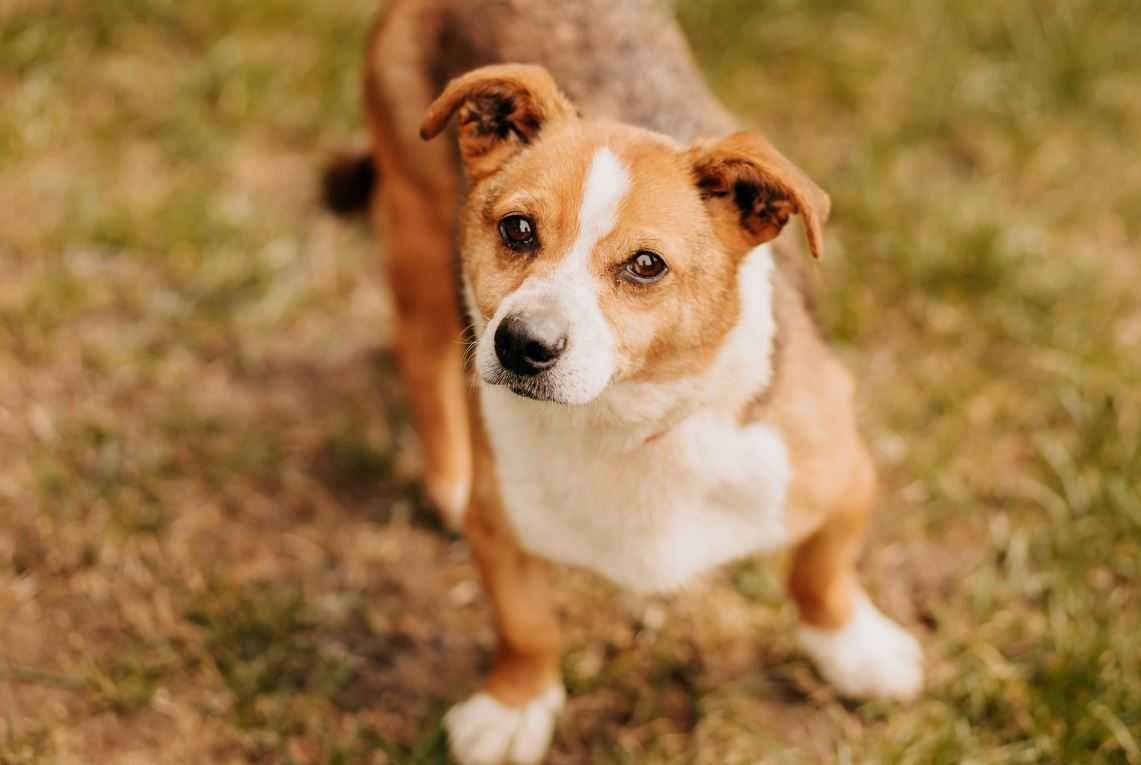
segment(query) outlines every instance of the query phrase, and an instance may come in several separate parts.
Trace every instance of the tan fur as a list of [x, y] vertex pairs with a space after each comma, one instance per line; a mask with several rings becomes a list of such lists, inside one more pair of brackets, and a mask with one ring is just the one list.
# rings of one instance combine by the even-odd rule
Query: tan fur
[[[426, 480], [431, 488], [475, 482], [463, 526], [495, 610], [501, 649], [484, 689], [506, 704], [521, 706], [557, 678], [558, 630], [541, 563], [521, 551], [505, 518], [494, 478], [494, 457], [462, 383], [460, 322], [455, 303], [454, 242], [462, 240], [465, 272], [483, 319], [528, 276], [550, 269], [575, 238], [577, 205], [594, 147], [608, 145], [629, 165], [637, 182], [620, 211], [621, 225], [597, 247], [590, 266], [598, 275], [611, 272], [640, 247], [663, 251], [678, 277], [661, 290], [639, 290], [618, 280], [599, 299], [620, 338], [629, 380], [663, 382], [694, 374], [707, 366], [740, 312], [733, 276], [746, 250], [777, 235], [793, 213], [802, 215], [811, 253], [820, 256], [830, 200], [811, 180], [756, 133], [734, 133], [736, 126], [702, 81], [677, 27], [655, 0], [586, 0], [569, 4], [508, 0], [392, 0], [374, 33], [366, 64], [365, 97], [382, 190], [373, 215], [387, 241], [385, 250], [400, 321], [399, 361], [424, 449]], [[806, 623], [830, 629], [848, 621], [858, 591], [853, 568], [866, 518], [874, 500], [874, 468], [855, 427], [851, 380], [820, 339], [805, 306], [805, 271], [782, 251], [772, 280], [778, 334], [775, 379], [740, 415], [742, 423], [770, 422], [784, 434], [793, 470], [788, 523], [798, 541], [788, 585]], [[504, 250], [495, 227], [508, 213], [527, 213], [539, 221], [543, 250], [528, 258]], [[455, 142], [419, 140], [445, 130], [450, 118], [458, 122]], [[735, 207], [739, 184], [750, 185], [748, 210]], [[664, 219], [685, 222], [664, 230], [651, 224]], [[469, 200], [458, 220], [461, 196]], [[689, 254], [714, 253], [701, 261]], [[503, 65], [512, 61], [545, 67]]]
[[824, 629], [839, 629], [849, 622], [859, 588], [855, 568], [865, 526], [875, 498], [875, 479], [870, 462], [857, 458], [860, 464], [844, 488], [842, 497], [833, 508], [821, 527], [796, 547], [789, 575], [789, 592], [797, 605], [802, 622]]

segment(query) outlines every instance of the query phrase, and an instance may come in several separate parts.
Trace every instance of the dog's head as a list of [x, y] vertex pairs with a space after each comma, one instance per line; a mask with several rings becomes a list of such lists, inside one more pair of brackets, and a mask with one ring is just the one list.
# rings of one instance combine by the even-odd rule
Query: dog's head
[[476, 371], [486, 383], [505, 385], [520, 395], [566, 404], [590, 403], [613, 383], [669, 381], [693, 374], [707, 366], [738, 317], [737, 269], [747, 252], [778, 235], [792, 214], [802, 215], [811, 253], [819, 256], [829, 197], [759, 135], [745, 132], [685, 147], [664, 136], [630, 126], [581, 118], [545, 69], [524, 65], [497, 65], [474, 70], [452, 81], [427, 112], [420, 130], [425, 140], [438, 134], [456, 116], [460, 154], [470, 185], [461, 223], [462, 270], [466, 294], [478, 338]]

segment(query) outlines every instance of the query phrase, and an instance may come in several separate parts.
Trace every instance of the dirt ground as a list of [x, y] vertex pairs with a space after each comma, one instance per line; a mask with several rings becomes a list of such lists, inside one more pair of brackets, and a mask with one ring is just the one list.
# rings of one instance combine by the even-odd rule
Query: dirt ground
[[[417, 488], [418, 455], [389, 356], [393, 328], [380, 248], [365, 228], [330, 220], [314, 200], [322, 161], [361, 131], [356, 76], [373, 0], [228, 2], [34, 0], [0, 4], [0, 608], [0, 765], [447, 763], [440, 714], [476, 685], [494, 639], [467, 547], [435, 523]], [[913, 705], [843, 703], [819, 680], [791, 642], [794, 613], [781, 594], [781, 559], [741, 562], [673, 598], [634, 599], [583, 573], [566, 571], [560, 596], [569, 632], [563, 672], [571, 695], [551, 763], [1141, 763], [1141, 298], [1141, 165], [1133, 160], [1141, 127], [1141, 5], [1123, 0], [847, 3], [717, 0], [678, 5], [703, 65], [727, 103], [806, 167], [835, 198], [821, 298], [822, 324], [861, 382], [864, 426], [884, 472], [884, 497], [862, 566], [877, 602], [920, 635], [928, 656], [928, 691]]]

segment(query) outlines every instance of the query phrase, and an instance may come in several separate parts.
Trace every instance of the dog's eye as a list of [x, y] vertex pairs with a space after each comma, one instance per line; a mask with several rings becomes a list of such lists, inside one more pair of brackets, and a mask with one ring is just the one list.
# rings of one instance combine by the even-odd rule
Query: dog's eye
[[663, 258], [655, 253], [645, 250], [640, 250], [624, 265], [624, 274], [631, 280], [641, 284], [649, 284], [659, 281], [668, 271], [668, 267]]
[[517, 214], [505, 216], [499, 223], [499, 233], [505, 245], [512, 249], [522, 251], [529, 251], [535, 249], [538, 245], [536, 227], [533, 220], [526, 216]]

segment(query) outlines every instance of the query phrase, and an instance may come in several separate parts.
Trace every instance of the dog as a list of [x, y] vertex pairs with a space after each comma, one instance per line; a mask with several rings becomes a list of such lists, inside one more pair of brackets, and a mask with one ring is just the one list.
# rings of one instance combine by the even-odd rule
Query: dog
[[655, 0], [586, 0], [561, 4], [524, 0], [391, 0], [371, 33], [362, 80], [371, 144], [367, 152], [335, 162], [326, 179], [327, 199], [342, 213], [367, 206], [381, 235], [398, 317], [397, 359], [423, 449], [425, 490], [444, 516], [469, 542], [495, 616], [500, 647], [481, 689], [444, 717], [452, 753], [462, 765], [540, 762], [548, 750], [564, 694], [559, 675], [559, 628], [549, 592], [549, 563], [581, 566], [635, 591], [671, 591], [721, 564], [753, 554], [792, 548], [788, 590], [799, 611], [798, 641], [824, 677], [847, 697], [913, 698], [923, 685], [918, 642], [877, 610], [858, 583], [855, 563], [876, 490], [875, 468], [855, 424], [852, 379], [823, 343], [812, 318], [810, 260], [780, 232], [799, 215], [811, 257], [821, 256], [830, 197], [757, 132], [742, 131], [704, 83], [675, 20]]

